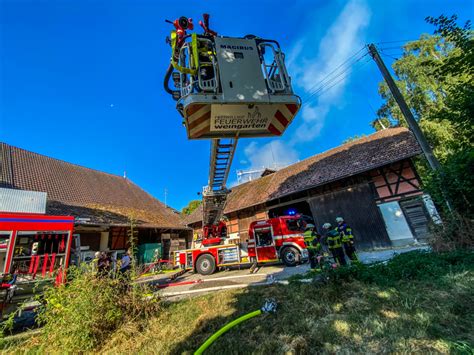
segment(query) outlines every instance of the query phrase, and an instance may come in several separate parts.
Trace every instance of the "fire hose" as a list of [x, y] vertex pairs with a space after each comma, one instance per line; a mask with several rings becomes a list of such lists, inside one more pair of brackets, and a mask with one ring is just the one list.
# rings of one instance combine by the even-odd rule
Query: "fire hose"
[[274, 300], [266, 300], [265, 304], [261, 309], [251, 312], [240, 317], [232, 321], [221, 328], [207, 339], [195, 352], [194, 355], [200, 355], [211, 345], [223, 334], [232, 328], [241, 323], [247, 320], [262, 314], [263, 313], [275, 313], [277, 305]]

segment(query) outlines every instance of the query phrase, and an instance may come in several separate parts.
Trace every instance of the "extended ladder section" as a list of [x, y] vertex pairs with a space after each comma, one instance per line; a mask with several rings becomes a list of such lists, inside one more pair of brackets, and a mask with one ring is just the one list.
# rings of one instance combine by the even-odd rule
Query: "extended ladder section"
[[203, 226], [218, 224], [222, 216], [229, 191], [226, 187], [226, 183], [234, 155], [237, 144], [237, 139], [213, 139], [212, 141], [210, 166], [208, 186], [205, 187], [203, 193]]

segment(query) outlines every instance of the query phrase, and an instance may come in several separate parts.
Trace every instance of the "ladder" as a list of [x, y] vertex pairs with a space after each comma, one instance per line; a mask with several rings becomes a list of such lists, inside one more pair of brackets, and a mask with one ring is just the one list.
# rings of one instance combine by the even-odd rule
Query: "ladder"
[[211, 154], [209, 176], [208, 185], [203, 190], [203, 225], [214, 225], [218, 224], [223, 214], [228, 193], [230, 192], [226, 187], [226, 183], [238, 141], [237, 138], [227, 138], [225, 139], [213, 139], [211, 145]]

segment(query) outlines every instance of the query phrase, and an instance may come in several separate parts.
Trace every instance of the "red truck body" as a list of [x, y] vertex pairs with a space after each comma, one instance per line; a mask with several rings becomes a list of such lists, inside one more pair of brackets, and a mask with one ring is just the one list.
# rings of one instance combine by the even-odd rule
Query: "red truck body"
[[182, 268], [194, 270], [199, 273], [205, 275], [212, 274], [217, 268], [230, 266], [252, 264], [259, 264], [282, 261], [288, 266], [293, 266], [308, 259], [308, 253], [304, 241], [304, 230], [305, 222], [297, 215], [278, 217], [260, 221], [252, 222], [249, 228], [249, 238], [245, 243], [231, 244], [222, 243], [218, 245], [211, 246], [203, 243], [201, 247], [174, 252], [174, 264]]
[[74, 226], [74, 217], [68, 216], [54, 216], [38, 214], [16, 213], [0, 213], [0, 272], [4, 275], [17, 273], [17, 282], [30, 281], [37, 279], [45, 279], [53, 277], [59, 269], [65, 270], [68, 266], [69, 262], [72, 234]]

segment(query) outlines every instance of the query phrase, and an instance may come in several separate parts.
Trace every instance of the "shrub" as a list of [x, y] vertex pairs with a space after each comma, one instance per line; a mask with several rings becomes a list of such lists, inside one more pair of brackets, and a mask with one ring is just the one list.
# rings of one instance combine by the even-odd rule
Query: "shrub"
[[41, 343], [48, 349], [66, 349], [73, 352], [94, 350], [122, 324], [139, 319], [143, 320], [158, 311], [159, 304], [157, 300], [150, 296], [146, 286], [140, 285], [132, 285], [126, 280], [122, 278], [114, 279], [107, 277], [96, 277], [95, 273], [82, 269], [72, 268], [68, 271], [71, 281], [66, 285], [48, 288], [41, 297], [44, 305], [38, 315], [38, 321], [43, 327], [41, 335]]
[[453, 252], [440, 253], [436, 253], [425, 251], [415, 251], [399, 254], [387, 262], [369, 265], [361, 264], [356, 264], [349, 267], [343, 267], [327, 271], [327, 275], [332, 282], [349, 282], [353, 280], [357, 280], [368, 283], [374, 283], [385, 286], [393, 284], [400, 281], [419, 280], [438, 279], [440, 275], [446, 274], [451, 271], [462, 271], [468, 268], [474, 268], [474, 253], [467, 250], [458, 250]]
[[452, 251], [458, 249], [474, 249], [474, 224], [472, 218], [466, 217], [454, 212], [446, 215], [443, 224], [433, 226], [431, 231], [432, 235], [429, 242], [434, 251]]

